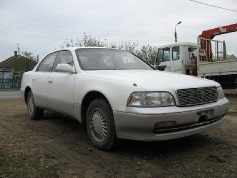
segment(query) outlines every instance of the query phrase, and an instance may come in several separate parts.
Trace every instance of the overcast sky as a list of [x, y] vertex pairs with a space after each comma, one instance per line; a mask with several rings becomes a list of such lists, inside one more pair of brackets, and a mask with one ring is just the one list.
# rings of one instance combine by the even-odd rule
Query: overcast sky
[[[4, 60], [13, 55], [13, 51], [17, 49], [17, 43], [19, 43], [20, 51], [28, 51], [33, 53], [34, 56], [39, 55], [41, 59], [50, 52], [66, 41], [71, 41], [71, 38], [75, 42], [83, 37], [83, 32], [102, 41], [106, 39], [108, 43], [137, 42], [141, 45], [148, 44], [158, 47], [165, 44], [174, 42], [174, 32], [175, 26], [179, 21], [183, 22], [177, 26], [178, 41], [183, 41], [196, 42], [196, 38], [204, 30], [231, 24], [237, 23], [237, 0], [198, 0], [196, 1], [228, 9], [228, 10], [212, 7], [188, 0], [91, 0], [66, 0], [62, 1], [56, 0], [0, 0], [0, 61]], [[215, 39], [222, 40], [226, 40], [228, 53], [237, 55], [237, 32], [216, 37]]]

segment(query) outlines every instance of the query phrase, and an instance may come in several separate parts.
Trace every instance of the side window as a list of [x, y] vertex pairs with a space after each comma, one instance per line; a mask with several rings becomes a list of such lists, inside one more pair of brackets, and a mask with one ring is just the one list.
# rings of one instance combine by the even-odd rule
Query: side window
[[168, 61], [170, 61], [170, 48], [166, 48], [162, 50], [164, 51], [163, 57], [163, 61], [162, 59], [163, 62]]
[[50, 72], [52, 71], [56, 56], [57, 56], [58, 52], [57, 52], [50, 54], [44, 58], [40, 64], [37, 69], [37, 71], [44, 72]]
[[156, 63], [157, 67], [162, 61], [163, 57], [163, 49], [159, 49], [158, 51], [157, 60], [156, 59], [157, 65]]
[[188, 48], [189, 58], [191, 60], [193, 60], [196, 56], [197, 58], [197, 48], [192, 47], [194, 48], [190, 47]]
[[56, 71], [56, 66], [59, 64], [70, 64], [68, 65], [73, 66], [74, 64], [73, 57], [70, 51], [60, 51], [56, 59], [53, 69], [53, 71]]
[[180, 58], [180, 56], [179, 47], [173, 47], [172, 50], [172, 60], [179, 60]]
[[162, 48], [164, 49], [159, 49], [158, 52], [157, 61], [157, 65], [158, 65], [162, 62], [170, 61], [170, 48]]

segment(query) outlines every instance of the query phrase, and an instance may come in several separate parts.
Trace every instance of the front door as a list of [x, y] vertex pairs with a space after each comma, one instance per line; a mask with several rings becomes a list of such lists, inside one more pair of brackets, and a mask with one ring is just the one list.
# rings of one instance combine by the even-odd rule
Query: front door
[[182, 59], [180, 59], [180, 47], [178, 46], [174, 47], [172, 47], [171, 50], [171, 67], [170, 71], [176, 73], [183, 73], [183, 69], [184, 65], [182, 61]]
[[64, 63], [68, 64], [74, 67], [73, 57], [72, 56], [70, 51], [60, 51], [57, 57], [54, 65], [53, 70], [48, 76], [47, 82], [47, 98], [49, 98], [50, 102], [50, 108], [54, 111], [62, 113], [66, 115], [73, 116], [73, 112], [74, 98], [73, 99], [74, 93], [74, 86], [76, 74], [74, 74], [63, 72], [57, 72], [56, 69], [57, 64]]

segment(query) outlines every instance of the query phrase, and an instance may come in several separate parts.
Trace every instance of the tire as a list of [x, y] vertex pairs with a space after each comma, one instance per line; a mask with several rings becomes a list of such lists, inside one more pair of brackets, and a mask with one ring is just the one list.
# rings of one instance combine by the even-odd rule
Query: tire
[[37, 107], [35, 105], [32, 91], [30, 91], [27, 96], [27, 108], [28, 114], [30, 119], [35, 120], [41, 119], [43, 117], [44, 111], [44, 110]]
[[116, 147], [117, 142], [117, 138], [114, 121], [113, 113], [111, 108], [107, 101], [103, 99], [98, 98], [98, 99], [93, 100], [89, 106], [87, 111], [86, 120], [87, 133], [88, 133], [90, 139], [95, 147], [102, 150], [111, 150]]

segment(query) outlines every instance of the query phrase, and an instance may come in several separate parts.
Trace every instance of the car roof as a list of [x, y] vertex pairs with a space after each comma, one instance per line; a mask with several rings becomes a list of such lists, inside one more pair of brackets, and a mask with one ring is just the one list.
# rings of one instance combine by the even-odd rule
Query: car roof
[[74, 51], [78, 49], [115, 49], [116, 50], [120, 48], [115, 48], [101, 47], [64, 47], [66, 48], [57, 49], [54, 51], [53, 52], [65, 50]]
[[197, 43], [191, 42], [175, 42], [177, 43], [172, 43], [160, 46], [159, 48], [173, 47], [178, 46], [192, 46], [197, 47]]

